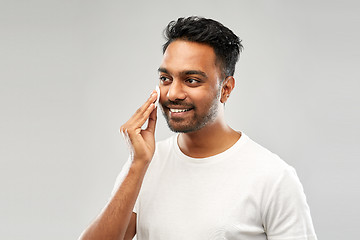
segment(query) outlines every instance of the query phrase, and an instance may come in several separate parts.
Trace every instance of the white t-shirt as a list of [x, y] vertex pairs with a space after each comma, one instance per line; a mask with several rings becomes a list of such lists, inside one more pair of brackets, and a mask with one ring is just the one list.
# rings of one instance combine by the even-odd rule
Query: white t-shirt
[[[191, 158], [182, 153], [177, 144], [177, 135], [157, 143], [153, 159], [145, 176], [134, 210], [137, 214], [137, 240], [206, 240], [218, 239], [237, 240], [317, 240], [315, 234], [309, 209], [303, 189], [294, 169], [277, 156], [253, 141], [243, 133], [241, 137], [231, 148], [217, 155], [206, 158]], [[130, 165], [130, 160], [125, 165], [117, 180], [113, 193], [118, 187], [127, 172]]]

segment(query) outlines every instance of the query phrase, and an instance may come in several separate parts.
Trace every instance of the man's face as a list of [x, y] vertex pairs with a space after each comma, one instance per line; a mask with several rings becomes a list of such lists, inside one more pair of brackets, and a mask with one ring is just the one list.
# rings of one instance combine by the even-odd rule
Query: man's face
[[176, 40], [169, 45], [164, 54], [162, 63], [159, 69], [160, 81], [159, 87], [161, 91], [160, 102], [163, 113], [171, 130], [175, 132], [182, 132], [186, 133], [198, 130], [215, 121], [217, 117], [218, 109], [221, 104], [219, 99], [220, 93], [220, 81], [221, 73], [219, 68], [216, 64], [216, 56], [212, 47], [204, 44], [180, 40]]

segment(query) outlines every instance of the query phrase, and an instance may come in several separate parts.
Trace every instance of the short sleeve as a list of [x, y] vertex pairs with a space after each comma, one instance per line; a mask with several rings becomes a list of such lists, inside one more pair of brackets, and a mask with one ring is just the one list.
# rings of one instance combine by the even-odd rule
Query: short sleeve
[[[127, 161], [126, 161], [117, 177], [113, 188], [111, 193], [111, 197], [113, 197], [128, 173], [132, 162], [131, 158], [129, 157]], [[135, 212], [136, 214], [137, 210], [138, 200], [136, 200], [135, 207], [134, 205], [133, 212]]]
[[277, 179], [273, 185], [263, 211], [263, 225], [269, 240], [317, 240], [312, 221], [309, 207], [306, 200], [302, 185], [296, 173], [295, 169], [291, 167], [287, 167]]

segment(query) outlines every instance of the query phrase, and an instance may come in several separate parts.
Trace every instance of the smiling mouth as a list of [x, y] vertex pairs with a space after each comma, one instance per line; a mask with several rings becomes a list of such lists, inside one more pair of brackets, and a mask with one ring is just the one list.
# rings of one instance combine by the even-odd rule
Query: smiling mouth
[[192, 110], [192, 108], [186, 109], [175, 109], [169, 108], [169, 111], [172, 113], [179, 113], [186, 112]]

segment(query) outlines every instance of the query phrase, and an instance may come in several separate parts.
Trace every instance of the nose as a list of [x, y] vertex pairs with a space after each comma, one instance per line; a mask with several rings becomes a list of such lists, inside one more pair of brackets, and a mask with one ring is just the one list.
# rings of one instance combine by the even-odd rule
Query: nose
[[170, 101], [183, 100], [186, 98], [186, 92], [184, 91], [184, 87], [181, 81], [176, 80], [174, 79], [169, 87], [167, 94], [167, 97]]

